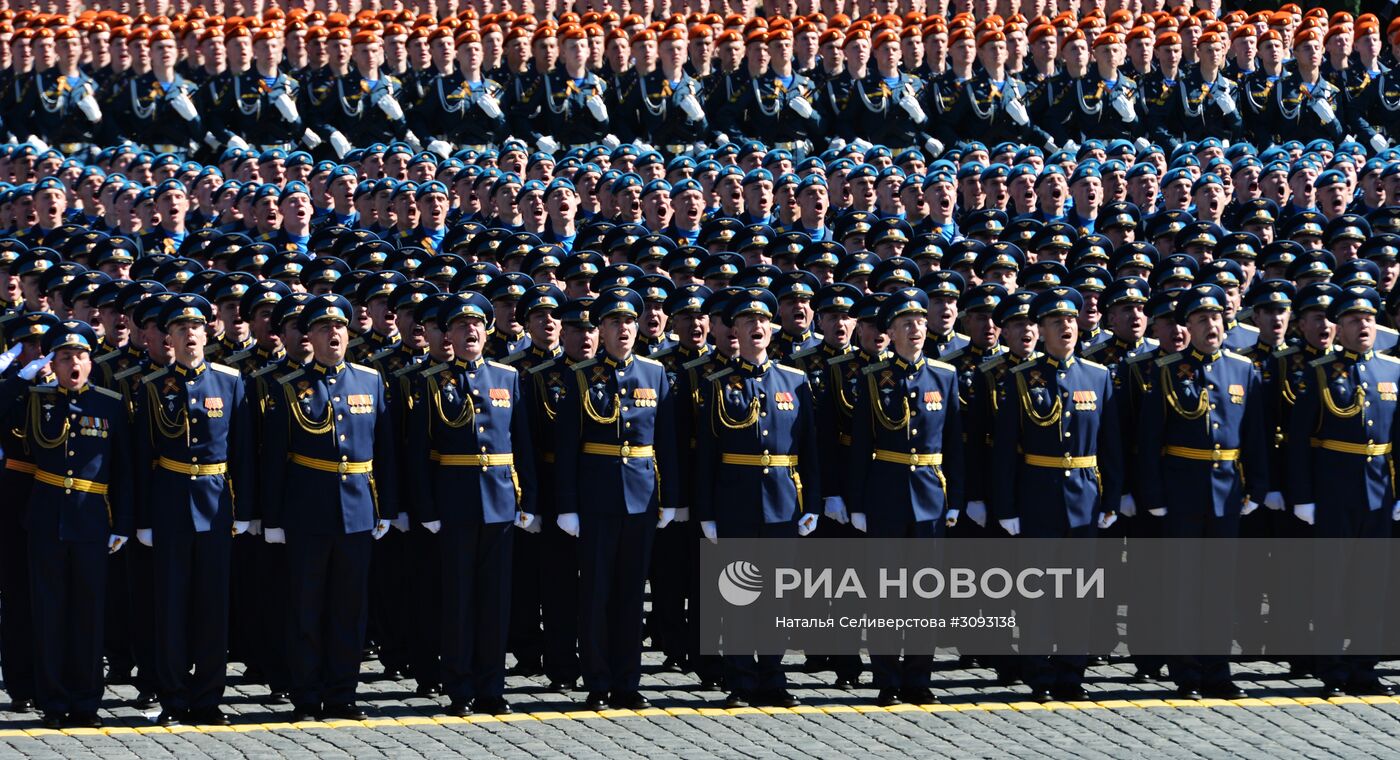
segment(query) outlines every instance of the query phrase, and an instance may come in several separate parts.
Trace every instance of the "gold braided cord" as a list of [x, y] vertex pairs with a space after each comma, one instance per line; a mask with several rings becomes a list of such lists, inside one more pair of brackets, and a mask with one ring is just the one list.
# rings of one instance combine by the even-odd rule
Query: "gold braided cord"
[[148, 401], [152, 409], [153, 428], [161, 434], [164, 438], [172, 440], [187, 439], [189, 430], [188, 411], [182, 406], [176, 419], [172, 419], [166, 412], [163, 406], [158, 392], [154, 384], [146, 384]]
[[1189, 410], [1182, 407], [1174, 390], [1174, 386], [1169, 374], [1168, 367], [1164, 366], [1160, 368], [1160, 380], [1164, 398], [1167, 405], [1181, 417], [1188, 420], [1194, 420], [1202, 418], [1209, 409], [1209, 388], [1203, 388], [1197, 400], [1196, 408]]
[[456, 429], [461, 428], [471, 423], [475, 415], [474, 404], [469, 397], [463, 396], [463, 410], [457, 414], [455, 418], [449, 419], [443, 410], [440, 394], [440, 386], [435, 376], [427, 377], [429, 402], [434, 409], [435, 415], [440, 422], [449, 428]]
[[542, 375], [536, 375], [535, 380], [537, 391], [537, 395], [546, 414], [548, 420], [554, 420], [557, 415], [557, 411], [550, 403], [548, 388]]
[[741, 420], [735, 420], [727, 414], [723, 390], [720, 386], [720, 381], [714, 380], [712, 384], [715, 401], [714, 405], [717, 417], [724, 427], [733, 430], [739, 430], [753, 426], [758, 421], [760, 414], [760, 403], [757, 397], [753, 398], [747, 407], [748, 411], [747, 416]]
[[1056, 425], [1060, 422], [1063, 409], [1062, 403], [1058, 394], [1051, 394], [1053, 401], [1052, 407], [1049, 413], [1042, 415], [1036, 412], [1023, 373], [1017, 372], [1015, 376], [1022, 407], [1027, 418], [1040, 427], [1048, 427], [1052, 425]]
[[854, 400], [849, 399], [845, 391], [845, 385], [841, 370], [838, 366], [829, 364], [828, 369], [831, 375], [831, 382], [836, 402], [837, 409], [847, 418], [852, 416], [854, 408]]
[[43, 434], [39, 417], [41, 410], [40, 398], [38, 394], [31, 394], [29, 406], [29, 420], [35, 441], [42, 449], [53, 449], [66, 444], [71, 428], [67, 415], [63, 416], [63, 425], [62, 430], [56, 438], [49, 438]]
[[1355, 398], [1352, 404], [1344, 408], [1337, 406], [1330, 392], [1326, 379], [1324, 367], [1318, 366], [1316, 371], [1322, 404], [1327, 411], [1338, 418], [1349, 418], [1357, 416], [1362, 410], [1365, 397], [1365, 389], [1358, 386], [1356, 390]]
[[613, 394], [613, 410], [610, 416], [604, 416], [598, 413], [592, 403], [589, 385], [581, 372], [576, 372], [576, 378], [582, 400], [582, 406], [588, 417], [598, 424], [607, 425], [617, 423], [620, 419], [621, 402], [619, 394]]
[[871, 398], [871, 405], [875, 419], [887, 430], [896, 431], [906, 428], [909, 424], [911, 417], [911, 410], [907, 399], [900, 393], [900, 400], [902, 407], [902, 418], [897, 420], [891, 418], [885, 413], [874, 375], [867, 376], [867, 381]]
[[334, 410], [331, 404], [327, 403], [326, 416], [322, 421], [313, 421], [301, 411], [299, 400], [290, 384], [283, 384], [283, 392], [290, 410], [291, 417], [307, 434], [315, 435], [334, 434], [335, 426]]

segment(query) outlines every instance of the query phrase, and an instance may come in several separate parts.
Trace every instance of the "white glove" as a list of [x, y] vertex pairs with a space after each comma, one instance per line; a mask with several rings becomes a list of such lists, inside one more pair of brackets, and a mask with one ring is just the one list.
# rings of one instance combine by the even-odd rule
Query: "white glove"
[[720, 132], [716, 134], [716, 143], [722, 146], [727, 144], [731, 141], [729, 137], [726, 133]]
[[440, 520], [435, 520], [427, 522], [421, 523], [421, 526], [432, 534], [436, 534], [441, 530], [442, 524]]
[[927, 120], [927, 116], [915, 97], [911, 87], [907, 86], [902, 92], [897, 104], [918, 124], [924, 124]]
[[427, 151], [434, 153], [444, 159], [448, 158], [452, 152], [452, 148], [451, 144], [440, 140], [431, 140], [427, 146]]
[[1119, 513], [1126, 517], [1134, 517], [1136, 513], [1136, 507], [1134, 499], [1131, 495], [1123, 495], [1120, 499]]
[[493, 119], [499, 118], [504, 114], [497, 100], [492, 95], [482, 95], [476, 102], [483, 112]]
[[262, 521], [259, 519], [249, 521], [248, 534], [255, 536], [259, 536], [263, 533]]
[[1137, 116], [1135, 110], [1135, 105], [1131, 99], [1119, 92], [1111, 99], [1111, 105], [1113, 108], [1125, 122], [1131, 122], [1136, 120]]
[[330, 144], [338, 158], [342, 159], [352, 150], [353, 146], [340, 130], [333, 130], [328, 138]]
[[950, 509], [945, 512], [945, 525], [949, 528], [954, 527], [957, 523], [960, 515], [960, 511], [955, 509]]
[[657, 529], [665, 528], [668, 525], [675, 519], [675, 508], [663, 508], [657, 524]]
[[385, 519], [379, 519], [371, 531], [371, 537], [375, 540], [379, 540], [388, 533], [392, 525], [392, 521]]
[[984, 501], [970, 501], [967, 506], [967, 516], [978, 525], [982, 527], [986, 527], [987, 515], [986, 505]]
[[604, 136], [601, 141], [604, 146], [611, 150], [616, 148], [621, 144], [619, 139], [614, 135], [609, 133]]
[[48, 151], [50, 147], [48, 144], [37, 136], [30, 134], [25, 141], [34, 146], [40, 153]]
[[1294, 505], [1293, 512], [1297, 518], [1310, 525], [1315, 525], [1315, 511], [1316, 507], [1315, 503], [1309, 503]]
[[1385, 136], [1379, 133], [1375, 133], [1371, 138], [1369, 143], [1373, 150], [1377, 153], [1387, 150], [1389, 146]]
[[1392, 519], [1400, 522], [1400, 501], [1397, 501], [1393, 507], [1392, 514]]
[[1053, 138], [1046, 140], [1045, 147], [1047, 154], [1052, 154], [1058, 151], [1059, 147]]
[[228, 146], [237, 148], [241, 150], [247, 150], [250, 146], [243, 138], [235, 134], [230, 136], [227, 142]]
[[794, 97], [788, 101], [789, 107], [803, 119], [811, 118], [815, 110], [806, 99], [799, 96], [800, 97]]
[[559, 144], [551, 136], [545, 135], [537, 139], [536, 144], [540, 151], [552, 154], [556, 153], [559, 149]]
[[608, 121], [608, 112], [605, 104], [601, 97], [597, 95], [593, 95], [586, 101], [586, 105], [590, 113], [597, 121], [602, 122]]
[[836, 137], [829, 140], [829, 149], [833, 151], [839, 152], [847, 146], [847, 142], [842, 138]]
[[241, 521], [235, 520], [233, 523], [233, 533], [235, 536], [245, 534], [248, 530], [250, 525], [249, 521]]
[[673, 522], [680, 523], [688, 522], [690, 518], [690, 508], [677, 508]]
[[848, 524], [849, 520], [847, 509], [841, 496], [830, 496], [824, 498], [824, 515], [829, 518], [840, 524]]
[[272, 103], [284, 120], [285, 122], [294, 124], [300, 120], [299, 112], [293, 99], [282, 88], [272, 99]]
[[405, 131], [404, 140], [416, 153], [422, 150], [422, 145], [421, 141], [411, 129]]
[[1167, 513], [1167, 508], [1155, 508], [1148, 510], [1150, 515], [1156, 517], [1164, 517]]
[[678, 101], [678, 106], [690, 121], [699, 121], [703, 119], [705, 115], [703, 110], [693, 93], [688, 93]]
[[999, 524], [1005, 532], [1012, 536], [1020, 535], [1021, 529], [1019, 517], [1013, 517], [1015, 518], [1003, 519], [998, 520]]
[[266, 528], [264, 531], [264, 539], [267, 544], [286, 544], [285, 530], [281, 528]]
[[1016, 124], [1023, 126], [1029, 123], [1029, 116], [1027, 111], [1019, 96], [1013, 96], [1003, 95], [1003, 106], [1007, 113]]
[[91, 89], [85, 87], [83, 93], [75, 102], [76, 108], [91, 122], [96, 123], [101, 121], [102, 117], [102, 113], [99, 104], [93, 96]]
[[579, 536], [580, 530], [579, 515], [576, 513], [565, 513], [557, 516], [556, 521], [557, 526], [568, 535], [575, 537]]
[[1285, 501], [1281, 492], [1276, 491], [1265, 494], [1264, 506], [1271, 510], [1280, 511], [1285, 508]]
[[701, 528], [704, 538], [714, 544], [718, 543], [717, 529], [715, 521], [701, 521]]
[[114, 554], [122, 548], [127, 540], [128, 537], [116, 535], [110, 535], [108, 543], [109, 554]]
[[813, 532], [817, 526], [819, 519], [815, 513], [805, 513], [797, 522], [799, 536], [806, 536]]
[[310, 149], [314, 150], [323, 143], [322, 139], [315, 131], [308, 127], [304, 131], [301, 138], [303, 143]]
[[405, 512], [400, 512], [391, 522], [392, 527], [402, 532], [407, 532], [410, 528], [411, 523], [408, 514]]
[[206, 132], [203, 138], [204, 143], [209, 146], [213, 150], [217, 150], [220, 144], [217, 138], [210, 132]]
[[865, 513], [861, 512], [862, 513], [850, 513], [850, 523], [852, 527], [861, 532], [867, 532], [868, 527], [867, 522], [867, 517]]
[[1081, 146], [1077, 141], [1071, 139], [1065, 143], [1062, 149], [1073, 155], [1076, 155]]
[[138, 542], [147, 547], [153, 547], [153, 536], [152, 529], [147, 528], [145, 529], [137, 529], [136, 536]]
[[1229, 116], [1235, 113], [1237, 109], [1236, 103], [1229, 93], [1223, 88], [1217, 88], [1213, 95], [1213, 99], [1216, 104], [1222, 111], [1224, 115]]
[[1112, 526], [1116, 521], [1118, 517], [1116, 513], [1108, 512], [1100, 513], [1097, 521], [1097, 525], [1100, 530], [1105, 530]]
[[542, 528], [535, 515], [531, 513], [519, 512], [515, 521], [515, 526], [529, 533], [540, 533]]
[[13, 363], [16, 358], [22, 353], [23, 349], [22, 343], [16, 343], [7, 350], [4, 354], [0, 354], [0, 373], [5, 372]]
[[925, 141], [924, 146], [929, 152], [928, 159], [933, 159], [941, 156], [944, 151], [945, 147], [943, 143], [935, 138], [930, 138]]
[[176, 93], [173, 97], [169, 98], [169, 102], [175, 112], [183, 119], [187, 121], [193, 121], [198, 118], [198, 114], [194, 104], [187, 94], [182, 90]]
[[1324, 124], [1329, 124], [1337, 119], [1335, 111], [1330, 103], [1323, 99], [1314, 97], [1310, 99], [1310, 108]]
[[1149, 141], [1144, 137], [1137, 137], [1134, 142], [1139, 152], [1147, 151], [1151, 145]]
[[32, 381], [53, 359], [55, 353], [51, 352], [49, 354], [31, 361], [18, 371], [18, 376], [22, 379], [28, 381]]
[[403, 110], [396, 98], [386, 90], [376, 101], [375, 104], [385, 115], [391, 121], [401, 121], [405, 118]]
[[1248, 498], [1246, 498], [1241, 509], [1241, 517], [1246, 516], [1252, 513], [1258, 509], [1259, 504]]

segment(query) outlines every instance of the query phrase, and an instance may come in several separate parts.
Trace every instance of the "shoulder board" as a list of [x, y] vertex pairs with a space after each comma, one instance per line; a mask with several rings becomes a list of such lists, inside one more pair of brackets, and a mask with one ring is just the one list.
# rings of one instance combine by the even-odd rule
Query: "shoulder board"
[[649, 364], [655, 366], [660, 367], [664, 366], [661, 363], [652, 358], [642, 356], [637, 356], [633, 357], [638, 361], [645, 364]]
[[1156, 339], [1148, 337], [1144, 337], [1144, 344], [1154, 348], [1158, 347], [1160, 344]]
[[91, 385], [89, 389], [103, 396], [116, 400], [122, 400], [122, 396], [116, 392], [99, 386]]
[[283, 366], [279, 363], [274, 363], [259, 369], [250, 374], [249, 378], [257, 378], [274, 371]]
[[573, 365], [572, 369], [576, 372], [580, 372], [597, 364], [597, 359], [595, 358]]
[[392, 345], [391, 347], [383, 349], [367, 358], [369, 362], [376, 362], [389, 356], [398, 348]]
[[822, 344], [818, 343], [816, 345], [803, 349], [792, 354], [788, 357], [791, 360], [795, 360], [804, 358], [817, 352], [821, 348]]
[[1338, 354], [1330, 352], [1322, 356], [1309, 362], [1309, 366], [1318, 367], [1333, 362], [1337, 358]]
[[1080, 356], [1081, 360], [1087, 360], [1087, 358], [1105, 350], [1107, 346], [1111, 344], [1112, 340], [1095, 343], [1086, 349]]
[[943, 357], [943, 360], [950, 363], [963, 355], [966, 351], [966, 346], [950, 353]]
[[123, 351], [121, 348], [105, 353], [93, 359], [93, 363], [102, 363], [114, 359], [120, 355]]
[[1227, 349], [1222, 351], [1223, 355], [1230, 358], [1243, 362], [1252, 364], [1251, 360], [1241, 354]]
[[29, 387], [30, 392], [43, 395], [49, 395], [55, 393], [55, 386], [45, 384], [47, 385], [33, 385]]
[[1081, 357], [1080, 361], [1089, 367], [1104, 370], [1108, 369], [1102, 364]]
[[930, 367], [945, 369], [956, 373], [958, 369], [951, 364], [940, 360], [928, 359], [927, 363]]
[[211, 370], [223, 374], [238, 377], [242, 376], [240, 372], [231, 367], [221, 363], [209, 362], [208, 365]]
[[[168, 367], [150, 373], [141, 378], [141, 382], [146, 383], [152, 382], [166, 375], [169, 372]], [[140, 368], [135, 367], [128, 371], [139, 369]]]
[[706, 376], [706, 381], [712, 382], [722, 378], [732, 373], [734, 368], [730, 367], [726, 367], [718, 371], [710, 374]]
[[554, 366], [559, 362], [555, 359], [550, 360], [537, 365], [527, 370], [527, 374], [534, 375], [538, 373]]
[[1021, 363], [1012, 368], [1011, 372], [1021, 372], [1034, 366], [1039, 362], [1039, 357], [1031, 359]]
[[252, 349], [244, 350], [224, 358], [224, 361], [229, 364], [236, 364], [248, 358], [252, 355]]
[[517, 368], [504, 363], [499, 363], [488, 359], [485, 364], [514, 373], [518, 372]]
[[877, 362], [873, 363], [863, 368], [861, 373], [864, 375], [869, 375], [877, 371], [885, 368], [889, 366], [889, 361], [887, 360]]
[[1009, 353], [1002, 353], [978, 365], [979, 372], [987, 372], [1000, 366], [1005, 363], [1010, 355]]
[[120, 381], [144, 371], [147, 368], [143, 365], [137, 364], [113, 375], [113, 380]]
[[1128, 358], [1126, 363], [1132, 365], [1140, 363], [1147, 360], [1159, 358], [1157, 353], [1148, 351], [1134, 355]]
[[1179, 361], [1183, 356], [1181, 352], [1177, 352], [1157, 359], [1156, 364], [1164, 367]]
[[956, 338], [960, 338], [964, 340], [970, 341], [970, 337], [968, 335], [955, 331], [954, 335]]
[[[702, 366], [711, 362], [715, 355], [711, 353], [689, 361], [682, 365], [683, 369], [693, 369]], [[575, 365], [576, 370], [580, 365]]]
[[1375, 354], [1375, 358], [1390, 363], [1400, 363], [1400, 358], [1388, 354], [1378, 353]]
[[784, 372], [800, 376], [805, 378], [807, 374], [800, 370], [783, 364], [775, 364], [774, 366]]
[[523, 350], [510, 354], [502, 359], [501, 363], [508, 365], [515, 363], [525, 357], [527, 352]]
[[364, 337], [355, 337], [350, 340], [347, 344], [347, 350], [357, 348], [364, 343]]
[[[422, 371], [426, 375], [437, 373], [449, 367], [449, 363], [445, 362], [429, 366], [423, 365], [426, 368]], [[412, 366], [420, 366], [418, 363]]]
[[278, 379], [279, 383], [284, 385], [288, 384], [294, 380], [301, 378], [305, 374], [303, 370], [298, 370]]
[[1279, 358], [1286, 357], [1299, 352], [1300, 350], [1299, 346], [1293, 345], [1283, 350], [1276, 352], [1275, 356]]
[[850, 352], [831, 358], [828, 362], [828, 365], [838, 364], [852, 359], [858, 355], [854, 350]]
[[678, 346], [674, 344], [650, 356], [654, 360], [658, 360], [675, 352]]
[[1400, 331], [1398, 331], [1393, 328], [1381, 325], [1377, 325], [1376, 328], [1378, 332], [1383, 332], [1393, 334], [1400, 334]]
[[407, 375], [422, 369], [426, 366], [425, 362], [409, 363], [405, 366], [400, 368], [393, 373], [392, 377], [397, 378], [401, 378]]
[[379, 376], [379, 371], [373, 367], [351, 362], [352, 363], [347, 363], [349, 367], [355, 368], [369, 374], [375, 376]]

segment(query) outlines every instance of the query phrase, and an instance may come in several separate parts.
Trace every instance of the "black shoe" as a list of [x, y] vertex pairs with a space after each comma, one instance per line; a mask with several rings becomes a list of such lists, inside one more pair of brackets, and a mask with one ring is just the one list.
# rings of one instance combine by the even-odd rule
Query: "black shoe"
[[939, 699], [928, 687], [919, 688], [905, 689], [900, 694], [900, 700], [907, 704], [918, 705], [935, 704], [939, 703]]
[[501, 696], [496, 696], [492, 697], [481, 697], [476, 699], [473, 703], [473, 711], [479, 714], [500, 715], [510, 714], [513, 712], [511, 707], [507, 701]]
[[216, 706], [197, 710], [192, 710], [187, 713], [184, 720], [191, 725], [231, 726], [230, 719]]
[[1317, 695], [1323, 699], [1345, 696], [1346, 692], [1342, 687], [1334, 684], [1335, 685], [1323, 685]]
[[272, 691], [264, 701], [265, 704], [288, 704], [290, 700], [289, 697], [289, 693], [285, 691]]
[[685, 671], [683, 658], [667, 657], [664, 661], [660, 669], [661, 672], [680, 673]]
[[521, 661], [507, 673], [511, 676], [532, 677], [544, 674], [544, 670], [542, 664], [537, 661], [532, 662], [528, 661]]
[[46, 729], [58, 730], [62, 728], [65, 716], [60, 713], [44, 713], [41, 722], [41, 726]]
[[1106, 656], [1099, 655], [1101, 656], [1090, 656], [1087, 661], [1087, 665], [1090, 667], [1099, 666], [1105, 666], [1109, 664], [1109, 658]]
[[133, 707], [139, 710], [148, 710], [155, 706], [158, 702], [158, 697], [154, 692], [142, 691], [137, 696], [133, 702]]
[[1049, 688], [1037, 687], [1032, 690], [1029, 701], [1035, 702], [1043, 704], [1054, 700]]
[[801, 700], [786, 689], [779, 689], [769, 694], [768, 701], [772, 706], [787, 708], [795, 707], [801, 704]]
[[318, 706], [294, 706], [293, 710], [289, 717], [289, 722], [295, 723], [302, 722], [314, 722], [320, 719]]
[[608, 693], [600, 691], [598, 692], [589, 692], [583, 706], [583, 710], [588, 711], [599, 711], [605, 709], [608, 705]]
[[564, 693], [577, 689], [577, 679], [567, 680], [551, 680], [548, 686], [548, 690]]
[[420, 684], [415, 691], [415, 695], [420, 698], [431, 698], [440, 695], [440, 687], [436, 684]]
[[736, 691], [728, 695], [723, 702], [723, 707], [730, 709], [748, 707], [749, 704], [744, 695]]
[[11, 712], [20, 713], [27, 713], [35, 711], [35, 703], [33, 699], [20, 699], [12, 702], [7, 709]]
[[1176, 690], [1176, 695], [1178, 699], [1193, 700], [1199, 700], [1203, 698], [1202, 692], [1194, 686], [1179, 686]]
[[609, 701], [609, 705], [617, 709], [622, 709], [637, 710], [646, 709], [651, 707], [651, 703], [638, 692], [614, 692], [611, 699]]
[[1057, 700], [1066, 702], [1087, 700], [1088, 696], [1085, 690], [1080, 686], [1067, 686], [1054, 689], [1053, 694]]
[[162, 711], [156, 719], [155, 725], [163, 727], [170, 727], [182, 723], [185, 719], [184, 711], [167, 709]]
[[1210, 698], [1230, 700], [1243, 699], [1247, 697], [1247, 693], [1236, 685], [1233, 681], [1224, 681], [1220, 683], [1208, 685], [1201, 690], [1203, 695]]
[[859, 677], [838, 676], [835, 680], [833, 687], [837, 689], [850, 690], [858, 687], [859, 683]]
[[443, 712], [450, 717], [467, 717], [471, 712], [471, 706], [467, 701], [452, 700]]
[[1162, 680], [1163, 676], [1160, 667], [1156, 668], [1141, 668], [1136, 671], [1131, 680], [1136, 683], [1156, 682]]
[[888, 707], [900, 704], [902, 703], [897, 689], [881, 689], [877, 696], [876, 705], [882, 707]]
[[70, 727], [96, 729], [103, 727], [103, 721], [96, 712], [89, 713], [70, 714], [67, 723]]
[[717, 688], [718, 684], [717, 680], [709, 678], [702, 678], [698, 684], [698, 688], [703, 691], [715, 690]]
[[342, 705], [328, 706], [323, 710], [323, 718], [330, 719], [356, 721], [368, 720], [368, 714], [354, 703], [347, 703]]
[[999, 686], [1006, 687], [1013, 686], [1021, 681], [1020, 677], [1014, 670], [999, 670], [996, 671], [996, 682]]
[[1393, 686], [1376, 678], [1355, 682], [1348, 686], [1347, 692], [1353, 695], [1362, 696], [1394, 696], [1396, 692]]

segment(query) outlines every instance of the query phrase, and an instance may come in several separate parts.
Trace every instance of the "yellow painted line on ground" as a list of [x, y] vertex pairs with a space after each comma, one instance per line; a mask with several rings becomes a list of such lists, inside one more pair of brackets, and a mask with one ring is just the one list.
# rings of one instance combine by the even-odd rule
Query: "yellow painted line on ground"
[[1028, 701], [939, 703], [921, 705], [903, 704], [886, 707], [864, 704], [817, 704], [792, 707], [744, 707], [740, 708], [688, 707], [650, 708], [639, 710], [613, 709], [598, 711], [548, 711], [512, 713], [504, 715], [438, 716], [409, 716], [397, 718], [373, 718], [363, 721], [343, 720], [238, 724], [232, 726], [182, 725], [167, 728], [153, 725], [61, 729], [21, 728], [0, 729], [0, 740], [29, 738], [115, 736], [150, 734], [203, 734], [309, 730], [411, 728], [426, 726], [454, 726], [562, 720], [626, 720], [644, 718], [766, 716], [859, 715], [869, 714], [1026, 712], [1068, 710], [1215, 709], [1236, 708], [1377, 706], [1400, 704], [1400, 696], [1342, 696], [1325, 700], [1314, 697], [1269, 697], [1232, 700], [1214, 699], [1193, 700], [1169, 699], [1114, 700], [1036, 703]]

